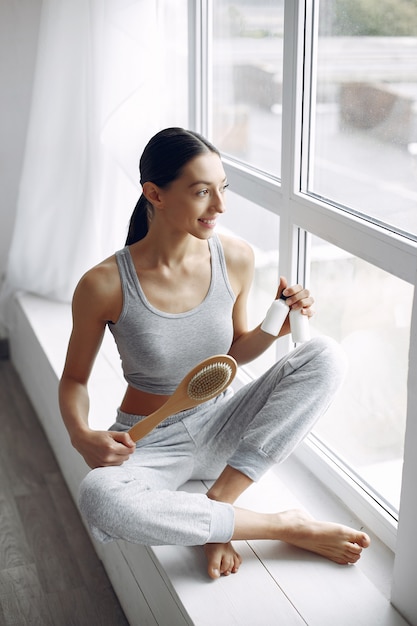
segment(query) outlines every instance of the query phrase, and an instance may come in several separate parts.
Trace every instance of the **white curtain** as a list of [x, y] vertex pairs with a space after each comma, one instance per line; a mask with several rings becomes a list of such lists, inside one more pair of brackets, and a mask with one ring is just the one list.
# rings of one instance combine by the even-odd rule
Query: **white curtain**
[[70, 301], [75, 286], [84, 271], [124, 245], [128, 221], [139, 194], [138, 160], [144, 146], [152, 134], [161, 128], [161, 102], [167, 101], [160, 97], [162, 79], [159, 55], [158, 2], [150, 0], [43, 0], [38, 52], [27, 141], [14, 231], [9, 257], [5, 284], [2, 290], [2, 320], [7, 326], [7, 303], [15, 291], [24, 290], [62, 301]]

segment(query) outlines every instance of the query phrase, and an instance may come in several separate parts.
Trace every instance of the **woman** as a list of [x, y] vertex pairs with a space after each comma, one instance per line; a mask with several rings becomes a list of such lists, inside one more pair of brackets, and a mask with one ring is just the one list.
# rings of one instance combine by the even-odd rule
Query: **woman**
[[[276, 338], [257, 327], [248, 331], [246, 307], [254, 269], [253, 253], [247, 242], [215, 233], [216, 220], [225, 211], [224, 198], [227, 182], [218, 150], [199, 134], [176, 127], [159, 132], [146, 146], [140, 162], [142, 194], [132, 216], [125, 248], [84, 274], [73, 298], [73, 328], [60, 387], [60, 409], [72, 442], [91, 468], [80, 488], [80, 508], [95, 538], [104, 542], [119, 538], [143, 544], [205, 545], [209, 576], [213, 578], [237, 572], [241, 561], [230, 541], [242, 539], [277, 539], [317, 553], [339, 563], [355, 563], [370, 540], [366, 534], [344, 526], [316, 521], [301, 511], [286, 511], [272, 515], [253, 512], [232, 506], [239, 495], [273, 465], [286, 458], [328, 406], [344, 375], [344, 361], [337, 345], [327, 338], [316, 338], [295, 349], [262, 376], [234, 394], [229, 390], [197, 407], [170, 417], [135, 445], [127, 432], [134, 423], [162, 406], [186, 373], [205, 357], [228, 352], [241, 365], [259, 356]], [[113, 427], [108, 431], [92, 431], [88, 426], [88, 404], [87, 382], [106, 327], [114, 334], [128, 385]], [[284, 293], [291, 308], [311, 317], [313, 297], [299, 285], [291, 286], [281, 277], [276, 297]], [[206, 495], [185, 493], [178, 488], [191, 478], [217, 479]], [[288, 318], [279, 335], [290, 332]]]

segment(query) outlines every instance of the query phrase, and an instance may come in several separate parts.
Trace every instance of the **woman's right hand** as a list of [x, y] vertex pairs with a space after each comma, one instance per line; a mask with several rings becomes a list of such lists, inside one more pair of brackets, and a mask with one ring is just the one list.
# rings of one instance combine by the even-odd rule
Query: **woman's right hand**
[[128, 432], [98, 431], [83, 428], [82, 432], [72, 437], [72, 444], [83, 457], [86, 462], [92, 469], [100, 467], [113, 466], [117, 466], [122, 464], [127, 461], [136, 448], [136, 444], [131, 438]]

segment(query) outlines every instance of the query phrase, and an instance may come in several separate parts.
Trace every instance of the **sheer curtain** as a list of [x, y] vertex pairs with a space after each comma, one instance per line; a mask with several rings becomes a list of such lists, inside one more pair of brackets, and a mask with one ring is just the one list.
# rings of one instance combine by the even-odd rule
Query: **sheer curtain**
[[161, 63], [159, 56], [158, 2], [142, 0], [43, 0], [38, 52], [24, 163], [21, 179], [15, 227], [8, 262], [6, 280], [2, 290], [1, 320], [7, 326], [7, 305], [15, 291], [24, 290], [62, 301], [70, 301], [76, 283], [85, 270], [123, 246], [128, 222], [139, 192], [138, 160], [144, 146], [152, 134], [159, 130], [167, 100], [160, 97]]

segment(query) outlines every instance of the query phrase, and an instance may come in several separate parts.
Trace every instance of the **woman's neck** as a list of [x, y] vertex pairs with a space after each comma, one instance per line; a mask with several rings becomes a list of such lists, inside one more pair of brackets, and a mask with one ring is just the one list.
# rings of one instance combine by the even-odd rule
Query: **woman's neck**
[[173, 267], [181, 265], [191, 257], [196, 255], [200, 256], [204, 252], [208, 250], [208, 245], [207, 240], [201, 240], [189, 234], [164, 234], [163, 232], [154, 230], [151, 227], [146, 237], [131, 247], [131, 252], [133, 256], [140, 258], [142, 263], [146, 260], [146, 265], [154, 267], [160, 265], [169, 267]]

